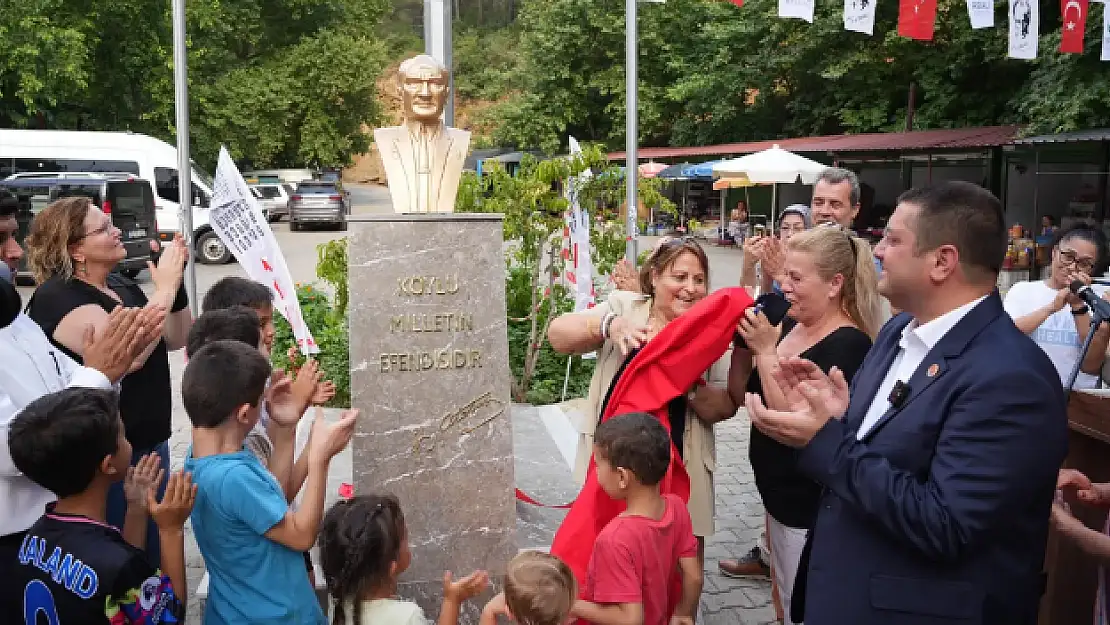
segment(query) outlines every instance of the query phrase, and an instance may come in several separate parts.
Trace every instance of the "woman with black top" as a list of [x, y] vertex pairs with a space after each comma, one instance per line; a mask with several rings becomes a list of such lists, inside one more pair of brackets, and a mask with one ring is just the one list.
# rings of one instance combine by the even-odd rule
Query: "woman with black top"
[[[149, 265], [155, 292], [149, 299], [135, 282], [112, 271], [127, 254], [111, 218], [86, 197], [70, 197], [55, 201], [34, 218], [27, 238], [28, 262], [38, 284], [26, 313], [41, 326], [53, 343], [77, 362], [83, 363], [84, 336], [89, 326], [100, 330], [114, 307], [159, 307], [167, 311], [163, 327], [133, 364], [130, 372], [121, 380], [120, 409], [126, 435], [133, 448], [132, 464], [148, 453], [159, 453], [164, 471], [159, 498], [169, 474], [169, 454], [167, 442], [170, 436], [172, 405], [168, 351], [183, 348], [192, 322], [186, 294], [181, 287], [186, 251], [180, 236], [165, 247], [156, 265]], [[109, 523], [121, 529], [128, 506], [120, 482], [109, 493], [107, 516]], [[147, 551], [156, 562], [160, 554], [157, 530], [152, 521], [147, 525]]]
[[[876, 273], [868, 244], [839, 225], [825, 225], [794, 235], [787, 245], [782, 293], [791, 305], [787, 318], [779, 327], [771, 326], [765, 317], [749, 310], [738, 331], [750, 356], [749, 367], [738, 366], [735, 358], [729, 376], [729, 390], [733, 397], [742, 398], [746, 392], [759, 394], [765, 403], [783, 411], [789, 407], [773, 375], [780, 358], [804, 357], [826, 372], [838, 367], [849, 381], [861, 365], [877, 331], [880, 308]], [[775, 441], [752, 426], [748, 456], [768, 517], [772, 578], [782, 598], [786, 625], [790, 625], [791, 593], [806, 535], [815, 522], [821, 487], [796, 469], [796, 451]]]

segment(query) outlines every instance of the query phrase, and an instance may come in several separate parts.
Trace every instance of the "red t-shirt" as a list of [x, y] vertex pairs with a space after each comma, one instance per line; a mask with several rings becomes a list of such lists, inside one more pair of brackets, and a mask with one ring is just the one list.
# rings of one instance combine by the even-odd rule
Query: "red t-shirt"
[[588, 567], [584, 598], [592, 602], [604, 604], [627, 603], [639, 603], [643, 605], [644, 625], [668, 625], [671, 615], [668, 610], [670, 581], [680, 558], [692, 558], [697, 556], [697, 542], [692, 530], [692, 522], [685, 503], [676, 495], [666, 494], [664, 498], [667, 505], [662, 518], [658, 521], [642, 516], [618, 516], [608, 523], [598, 535]]

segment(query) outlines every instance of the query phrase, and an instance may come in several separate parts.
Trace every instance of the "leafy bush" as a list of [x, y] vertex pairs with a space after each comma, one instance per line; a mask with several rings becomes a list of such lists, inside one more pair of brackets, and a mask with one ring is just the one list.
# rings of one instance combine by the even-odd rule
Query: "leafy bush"
[[[296, 290], [303, 317], [320, 349], [316, 357], [326, 378], [336, 385], [336, 395], [326, 406], [333, 407], [350, 407], [349, 331], [346, 314], [347, 286], [346, 238], [318, 246], [317, 276], [332, 285], [336, 292], [336, 301], [334, 305], [326, 293], [311, 285], [298, 284]], [[291, 327], [285, 319], [279, 315], [275, 317], [275, 337], [271, 358], [273, 366], [295, 370], [302, 365], [306, 358], [294, 349], [295, 341]]]

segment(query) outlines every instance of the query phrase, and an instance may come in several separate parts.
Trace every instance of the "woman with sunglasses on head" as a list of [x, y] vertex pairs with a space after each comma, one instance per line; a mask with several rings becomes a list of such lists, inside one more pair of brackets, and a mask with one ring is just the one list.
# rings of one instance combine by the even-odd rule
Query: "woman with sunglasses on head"
[[[562, 314], [553, 321], [548, 331], [548, 341], [557, 352], [568, 354], [581, 354], [598, 351], [588, 399], [588, 411], [582, 423], [576, 424], [580, 434], [574, 473], [579, 484], [584, 482], [593, 447], [593, 434], [611, 392], [625, 367], [639, 349], [659, 333], [667, 324], [686, 312], [708, 294], [708, 260], [703, 249], [691, 236], [661, 240], [640, 271], [640, 292], [614, 290], [604, 303], [586, 312]], [[669, 403], [669, 413], [672, 439], [680, 453], [690, 480], [689, 510], [699, 545], [699, 558], [704, 560], [704, 539], [714, 533], [714, 500], [712, 472], [715, 468], [715, 442], [712, 424], [733, 417], [737, 409], [725, 389], [700, 385]]]
[[[181, 235], [164, 249], [156, 265], [149, 265], [155, 292], [148, 298], [137, 283], [113, 271], [127, 253], [113, 219], [86, 197], [67, 197], [54, 202], [34, 218], [27, 238], [28, 264], [39, 284], [28, 305], [27, 313], [50, 339], [54, 345], [82, 365], [88, 328], [94, 328], [98, 335], [109, 318], [109, 312], [117, 306], [160, 309], [165, 316], [161, 331], [150, 333], [151, 340], [120, 382], [120, 410], [126, 437], [133, 447], [132, 464], [150, 453], [158, 453], [164, 473], [159, 498], [170, 473], [168, 442], [171, 430], [172, 400], [168, 352], [183, 347], [192, 322], [186, 293], [181, 286], [187, 253]], [[121, 481], [109, 491], [107, 518], [111, 525], [122, 528], [128, 505]], [[149, 520], [146, 533], [146, 552], [157, 562], [159, 548], [157, 527]]]
[[[1004, 308], [1010, 314], [1018, 328], [1031, 337], [1052, 360], [1060, 376], [1062, 383], [1066, 384], [1091, 326], [1090, 308], [1068, 288], [1075, 280], [1090, 285], [1092, 274], [1104, 267], [1107, 256], [1107, 241], [1102, 232], [1087, 224], [1081, 224], [1058, 233], [1053, 247], [1049, 275], [1045, 280], [1016, 283], [1009, 289], [1004, 300]], [[1098, 330], [1083, 362], [1075, 385], [1076, 389], [1094, 388], [1105, 359], [1110, 338], [1110, 328], [1105, 323]], [[1094, 286], [1094, 290], [1104, 298], [1108, 297], [1106, 287]]]

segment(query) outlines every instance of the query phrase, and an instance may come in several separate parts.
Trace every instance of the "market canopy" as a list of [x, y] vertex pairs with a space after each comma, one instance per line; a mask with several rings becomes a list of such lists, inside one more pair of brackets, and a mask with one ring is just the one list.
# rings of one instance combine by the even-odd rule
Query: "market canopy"
[[806, 184], [814, 184], [819, 176], [828, 166], [785, 150], [775, 144], [772, 148], [734, 159], [712, 162], [712, 174], [721, 178], [731, 178], [743, 174], [754, 184], [771, 183], [793, 183], [799, 180]]

